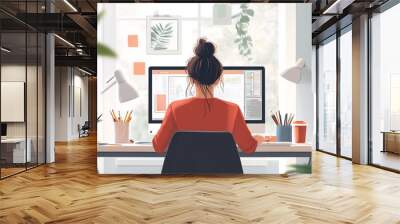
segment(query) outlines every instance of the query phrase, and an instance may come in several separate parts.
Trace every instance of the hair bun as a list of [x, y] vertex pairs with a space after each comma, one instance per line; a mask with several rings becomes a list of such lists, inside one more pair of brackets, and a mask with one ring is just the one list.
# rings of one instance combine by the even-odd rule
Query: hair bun
[[215, 51], [215, 46], [210, 42], [208, 42], [204, 39], [199, 39], [198, 43], [194, 51], [195, 51], [194, 53], [199, 57], [210, 57], [214, 55]]

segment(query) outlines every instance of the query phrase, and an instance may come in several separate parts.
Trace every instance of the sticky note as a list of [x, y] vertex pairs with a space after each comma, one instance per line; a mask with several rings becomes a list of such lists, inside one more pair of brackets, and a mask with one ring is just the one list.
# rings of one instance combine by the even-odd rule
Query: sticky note
[[138, 47], [138, 36], [136, 35], [128, 35], [128, 47]]
[[166, 110], [166, 95], [164, 94], [157, 94], [156, 97], [156, 111], [159, 112], [165, 112]]
[[145, 73], [145, 62], [134, 62], [133, 67], [134, 72], [132, 73], [135, 75], [144, 75]]

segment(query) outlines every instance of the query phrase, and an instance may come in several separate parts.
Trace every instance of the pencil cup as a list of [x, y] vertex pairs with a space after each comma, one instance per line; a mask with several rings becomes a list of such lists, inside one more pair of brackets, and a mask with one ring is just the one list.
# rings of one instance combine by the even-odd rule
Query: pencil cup
[[277, 126], [276, 133], [277, 142], [291, 142], [292, 140], [292, 126]]
[[129, 122], [116, 121], [118, 122], [114, 122], [115, 134], [115, 143], [129, 143]]

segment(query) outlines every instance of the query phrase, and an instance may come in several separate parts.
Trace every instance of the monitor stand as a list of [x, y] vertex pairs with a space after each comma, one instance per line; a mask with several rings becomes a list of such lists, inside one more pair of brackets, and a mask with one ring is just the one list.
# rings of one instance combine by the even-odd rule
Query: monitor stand
[[159, 129], [160, 129], [161, 123], [149, 123], [148, 126], [148, 130], [150, 135], [152, 136], [156, 135]]

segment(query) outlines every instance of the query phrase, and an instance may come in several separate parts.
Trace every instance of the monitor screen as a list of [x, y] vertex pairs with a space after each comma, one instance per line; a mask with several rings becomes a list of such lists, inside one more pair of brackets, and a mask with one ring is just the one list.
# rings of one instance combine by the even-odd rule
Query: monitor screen
[[[264, 67], [245, 67], [224, 67], [223, 72], [223, 85], [217, 87], [214, 91], [215, 97], [235, 103], [239, 106], [245, 118], [248, 123], [265, 123], [265, 71]], [[176, 100], [192, 97], [195, 92], [195, 87], [187, 90], [188, 82], [188, 78], [186, 71], [186, 67], [149, 67], [149, 123], [160, 123], [163, 119], [167, 108], [170, 103]]]
[[3, 123], [1, 123], [1, 136], [7, 136], [7, 124]]

